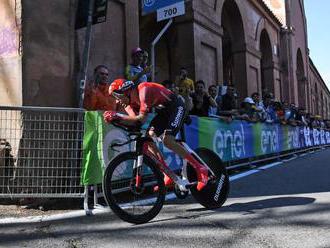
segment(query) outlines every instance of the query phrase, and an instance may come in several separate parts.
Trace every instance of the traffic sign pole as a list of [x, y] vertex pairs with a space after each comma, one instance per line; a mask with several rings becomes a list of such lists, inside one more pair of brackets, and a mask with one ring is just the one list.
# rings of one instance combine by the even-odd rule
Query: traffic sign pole
[[156, 80], [155, 79], [155, 66], [156, 68], [155, 61], [155, 47], [158, 42], [163, 35], [168, 29], [173, 22], [173, 19], [170, 19], [166, 25], [164, 27], [153, 41], [151, 45], [151, 56], [152, 74], [152, 81]]
[[90, 47], [91, 41], [91, 36], [93, 20], [94, 2], [96, 0], [89, 0], [89, 5], [88, 16], [86, 32], [85, 38], [84, 53], [83, 51], [82, 66], [79, 75], [79, 83], [78, 87], [79, 97], [79, 107], [83, 109], [84, 94], [85, 86], [87, 79], [87, 72], [89, 60]]

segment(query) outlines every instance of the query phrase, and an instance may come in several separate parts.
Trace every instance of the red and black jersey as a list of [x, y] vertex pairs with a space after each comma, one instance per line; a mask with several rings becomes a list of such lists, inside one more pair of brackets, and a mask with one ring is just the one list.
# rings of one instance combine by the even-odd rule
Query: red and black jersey
[[130, 106], [131, 106], [133, 110], [137, 111], [139, 108], [139, 113], [150, 113], [153, 107], [157, 107], [159, 105], [165, 105], [170, 102], [174, 94], [174, 93], [163, 86], [157, 83], [149, 82], [144, 82], [140, 84], [139, 84], [137, 88], [138, 92], [138, 99], [132, 98], [131, 97]]

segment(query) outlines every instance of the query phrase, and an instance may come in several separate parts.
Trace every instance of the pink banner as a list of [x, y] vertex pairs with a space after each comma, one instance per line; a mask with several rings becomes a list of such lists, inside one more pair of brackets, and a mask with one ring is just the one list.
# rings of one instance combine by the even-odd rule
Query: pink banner
[[9, 26], [6, 27], [0, 26], [0, 57], [5, 57], [9, 56], [16, 55], [18, 51], [18, 40], [17, 42], [18, 37], [16, 29], [16, 24]]

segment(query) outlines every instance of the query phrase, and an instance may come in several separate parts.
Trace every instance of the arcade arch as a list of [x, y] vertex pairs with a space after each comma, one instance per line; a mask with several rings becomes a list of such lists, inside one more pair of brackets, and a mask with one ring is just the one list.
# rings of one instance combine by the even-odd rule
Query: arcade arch
[[272, 47], [270, 39], [268, 33], [265, 28], [263, 29], [260, 36], [260, 46], [261, 58], [260, 62], [261, 74], [261, 88], [263, 93], [266, 92], [270, 92], [274, 94], [274, 83], [273, 64]]
[[[298, 103], [299, 107], [303, 107], [306, 108], [306, 79], [304, 65], [302, 54], [300, 48], [299, 48], [297, 52], [296, 59], [296, 64], [297, 62], [296, 69], [296, 75], [298, 86]], [[317, 94], [317, 89], [315, 89], [315, 90]]]
[[226, 0], [222, 7], [221, 20], [223, 31], [222, 43], [223, 69], [223, 77], [225, 85], [233, 85], [238, 91], [241, 95], [245, 95], [247, 92], [247, 84], [246, 61], [246, 55], [245, 38], [244, 27], [241, 14], [239, 9], [235, 1], [231, 0]]

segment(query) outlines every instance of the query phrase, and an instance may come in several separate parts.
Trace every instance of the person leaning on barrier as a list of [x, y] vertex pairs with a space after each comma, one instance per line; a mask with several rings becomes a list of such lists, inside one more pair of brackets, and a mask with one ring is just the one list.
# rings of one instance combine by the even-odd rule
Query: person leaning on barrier
[[88, 82], [85, 88], [83, 107], [87, 110], [116, 110], [116, 102], [114, 98], [108, 94], [109, 86], [109, 71], [106, 65], [99, 65], [94, 68], [93, 80], [89, 81]]
[[217, 106], [210, 106], [208, 111], [208, 115], [210, 116], [214, 116], [217, 115], [218, 109], [219, 103], [218, 105], [217, 99], [219, 99], [218, 96], [218, 90], [216, 85], [210, 85], [208, 89], [208, 92], [210, 96], [217, 104]]
[[289, 102], [284, 101], [283, 103], [282, 101], [282, 104], [284, 112], [284, 120], [285, 124], [293, 126], [296, 126], [297, 125], [295, 120], [295, 116], [294, 112], [292, 112], [290, 107], [288, 103]]
[[231, 118], [232, 118], [239, 114], [238, 113], [236, 102], [237, 93], [236, 92], [235, 88], [232, 86], [227, 86], [226, 91], [226, 92], [222, 97], [220, 106], [219, 106], [217, 115], [226, 117], [230, 119]]
[[179, 94], [179, 90], [178, 88], [173, 81], [169, 80], [164, 80], [162, 83], [162, 85], [166, 88], [170, 90], [186, 104], [184, 105], [190, 107], [186, 109], [185, 117], [186, 116], [187, 116], [187, 120], [186, 123], [187, 123], [191, 122], [189, 117], [188, 116], [188, 115], [191, 110], [193, 105], [192, 100], [193, 99], [189, 96], [185, 98]]
[[266, 117], [263, 107], [262, 102], [260, 100], [260, 94], [257, 92], [253, 92], [255, 93], [252, 93], [251, 97], [255, 104], [255, 109], [258, 114], [258, 120], [260, 121], [264, 121]]
[[257, 122], [259, 121], [258, 114], [256, 110], [256, 108], [255, 103], [251, 97], [246, 97], [242, 103], [241, 104], [241, 110], [240, 108], [239, 113], [235, 118], [237, 119], [244, 120], [250, 122]]
[[201, 117], [206, 117], [208, 116], [208, 112], [210, 107], [217, 107], [217, 103], [215, 101], [208, 93], [205, 89], [205, 82], [202, 80], [200, 80], [196, 82], [196, 87], [195, 92], [191, 94], [193, 105], [193, 107], [190, 113], [190, 114], [195, 115]]
[[274, 107], [274, 97], [272, 93], [265, 93], [263, 97], [263, 101], [259, 105], [263, 108], [263, 112], [265, 116], [264, 121], [264, 122], [269, 124], [276, 123], [278, 120], [277, 114]]
[[306, 113], [304, 108], [303, 107], [299, 107], [297, 112], [296, 117], [295, 119], [298, 125], [301, 126], [308, 126], [308, 122], [306, 118]]
[[277, 118], [275, 122], [275, 123], [286, 124], [285, 119], [285, 114], [283, 106], [281, 102], [277, 101], [273, 103], [273, 106], [276, 113]]

